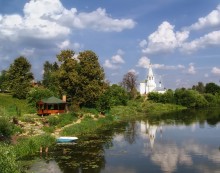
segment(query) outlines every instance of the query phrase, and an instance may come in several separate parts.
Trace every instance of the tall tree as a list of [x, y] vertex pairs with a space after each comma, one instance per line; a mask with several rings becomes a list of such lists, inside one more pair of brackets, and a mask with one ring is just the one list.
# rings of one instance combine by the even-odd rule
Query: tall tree
[[34, 78], [32, 72], [30, 71], [31, 69], [31, 65], [25, 57], [21, 56], [14, 60], [14, 61], [10, 66], [8, 71], [7, 76], [8, 81], [7, 81], [9, 88], [12, 93], [14, 97], [21, 99], [25, 99], [27, 94], [29, 91], [31, 86], [31, 82]]
[[198, 84], [197, 85], [193, 85], [192, 89], [198, 91], [200, 93], [204, 93], [205, 91], [205, 87], [203, 83], [202, 82], [198, 82]]
[[2, 70], [0, 74], [0, 91], [6, 91], [8, 89], [7, 84], [7, 71], [6, 70]]
[[88, 106], [95, 106], [95, 104], [98, 99], [104, 91], [105, 87], [105, 83], [104, 80], [105, 76], [103, 68], [100, 65], [98, 61], [98, 56], [93, 52], [88, 50], [88, 51], [81, 52], [78, 57], [79, 61], [79, 70], [80, 82], [80, 86], [81, 90], [79, 90], [79, 98], [81, 98], [81, 101], [83, 105]]
[[57, 74], [59, 67], [57, 63], [56, 62], [54, 63], [53, 64], [48, 61], [47, 60], [44, 64], [44, 70], [42, 84], [43, 82], [43, 86], [47, 88], [55, 94], [55, 95], [59, 95], [60, 90], [59, 87], [59, 83], [58, 79]]
[[212, 83], [207, 83], [205, 87], [205, 93], [215, 94], [220, 93], [220, 86], [216, 85], [218, 84]]
[[62, 93], [67, 95], [71, 100], [73, 102], [77, 101], [77, 93], [79, 89], [79, 83], [78, 66], [79, 66], [77, 61], [74, 57], [75, 52], [71, 50], [62, 50], [57, 56], [57, 58], [61, 64], [59, 69], [58, 74], [59, 83], [62, 89]]
[[125, 74], [123, 78], [122, 85], [127, 91], [130, 95], [131, 98], [135, 98], [137, 94], [137, 88], [136, 90], [137, 82], [137, 75], [136, 77], [135, 73], [131, 72], [129, 72]]
[[99, 63], [97, 55], [93, 52], [92, 51], [88, 51], [80, 52], [77, 58], [74, 58], [74, 51], [70, 50], [62, 50], [60, 54], [57, 55], [58, 60], [62, 63], [61, 64], [59, 71], [59, 77], [60, 85], [62, 88], [63, 92], [67, 92], [65, 93], [71, 98], [75, 105], [80, 106], [95, 106], [96, 102], [103, 91], [105, 86], [104, 77], [104, 72]]

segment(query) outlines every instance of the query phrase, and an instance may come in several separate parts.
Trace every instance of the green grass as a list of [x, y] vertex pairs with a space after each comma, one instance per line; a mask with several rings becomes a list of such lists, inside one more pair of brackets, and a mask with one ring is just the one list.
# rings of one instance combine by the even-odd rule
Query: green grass
[[0, 93], [0, 116], [22, 116], [24, 114], [35, 113], [36, 111], [35, 109], [29, 106], [26, 100], [20, 100], [12, 97], [10, 94]]

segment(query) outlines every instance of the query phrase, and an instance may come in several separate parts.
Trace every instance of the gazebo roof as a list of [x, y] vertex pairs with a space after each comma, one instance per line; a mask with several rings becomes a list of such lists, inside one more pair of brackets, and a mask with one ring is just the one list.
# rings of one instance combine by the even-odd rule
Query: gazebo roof
[[42, 99], [41, 102], [49, 104], [59, 104], [66, 103], [66, 102], [53, 96], [51, 97], [46, 99]]

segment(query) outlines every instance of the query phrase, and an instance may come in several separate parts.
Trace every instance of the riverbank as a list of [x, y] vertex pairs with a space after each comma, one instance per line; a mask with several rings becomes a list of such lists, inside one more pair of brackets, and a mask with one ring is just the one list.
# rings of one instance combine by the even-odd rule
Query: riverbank
[[[56, 137], [61, 136], [76, 136], [81, 137], [96, 133], [98, 131], [102, 131], [106, 129], [110, 126], [116, 126], [120, 123], [127, 120], [137, 119], [139, 117], [148, 116], [152, 116], [168, 112], [186, 109], [183, 107], [175, 105], [154, 103], [148, 101], [143, 99], [129, 101], [127, 106], [117, 106], [113, 107], [110, 111], [103, 115], [93, 109], [86, 109], [84, 108], [76, 112], [64, 114], [41, 117], [35, 114], [20, 114], [16, 116], [16, 109], [9, 117], [13, 117], [14, 114], [17, 120], [17, 124], [15, 125], [22, 129], [15, 135], [13, 143], [7, 144], [1, 144], [1, 147], [6, 151], [8, 151], [10, 159], [6, 159], [3, 157], [0, 158], [0, 163], [5, 166], [9, 170], [14, 170], [14, 167], [17, 167], [16, 170], [19, 170], [20, 165], [17, 160], [22, 160], [23, 157], [34, 155], [42, 149], [49, 148], [54, 145], [56, 141]], [[2, 116], [7, 116], [7, 108], [4, 108], [5, 112]], [[23, 112], [22, 107], [17, 106], [20, 111]], [[0, 106], [2, 109], [3, 107], [1, 104]], [[1, 172], [5, 172], [2, 169]], [[11, 100], [9, 97], [7, 99]], [[16, 105], [16, 102], [13, 103]]]

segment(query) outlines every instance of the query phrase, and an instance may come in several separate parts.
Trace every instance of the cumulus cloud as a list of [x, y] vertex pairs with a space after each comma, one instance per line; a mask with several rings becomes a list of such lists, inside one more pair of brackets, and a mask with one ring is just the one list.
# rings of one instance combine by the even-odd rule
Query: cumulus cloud
[[195, 74], [196, 72], [195, 68], [193, 63], [191, 63], [190, 62], [189, 67], [187, 71], [188, 74]]
[[213, 67], [211, 71], [212, 73], [216, 75], [220, 75], [220, 68], [216, 67]]
[[116, 52], [120, 53], [113, 56], [109, 59], [105, 60], [105, 62], [103, 66], [110, 69], [116, 69], [120, 68], [120, 65], [125, 63], [125, 62], [122, 57], [123, 56], [119, 54], [123, 54], [123, 51], [121, 50], [119, 50]]
[[169, 22], [165, 21], [158, 27], [158, 28], [156, 31], [149, 35], [148, 40], [145, 40], [141, 41], [139, 45], [142, 47], [142, 52], [145, 53], [149, 54], [161, 52], [170, 52], [174, 50], [176, 48], [180, 47], [184, 41], [188, 38], [189, 34], [189, 32], [188, 31], [184, 31], [180, 32], [179, 31], [175, 32], [174, 27], [174, 25], [171, 25]]
[[149, 68], [150, 63], [150, 59], [148, 57], [144, 56], [142, 57], [138, 60], [138, 62], [137, 67], [148, 68]]
[[216, 9], [210, 12], [207, 16], [199, 18], [197, 22], [193, 24], [189, 27], [187, 28], [190, 30], [199, 30], [204, 28], [211, 27], [220, 26], [220, 5], [218, 5]]
[[158, 69], [171, 70], [184, 69], [185, 67], [185, 66], [180, 64], [175, 66], [176, 65], [168, 66], [170, 65], [160, 64], [153, 64], [153, 66], [152, 64], [153, 68]]
[[191, 53], [200, 49], [205, 48], [208, 46], [219, 45], [220, 43], [220, 31], [214, 31], [212, 32], [211, 32], [201, 37], [190, 42], [185, 43], [183, 44], [181, 50], [182, 48], [182, 51], [189, 53]]
[[131, 29], [135, 27], [135, 23], [132, 19], [120, 18], [114, 18], [109, 15], [104, 8], [99, 8], [93, 11], [87, 12], [78, 12], [76, 8], [67, 9], [63, 5], [60, 0], [29, 0], [24, 6], [21, 14], [0, 14], [0, 42], [5, 44], [0, 45], [0, 54], [1, 60], [0, 69], [6, 68], [10, 62], [21, 54], [31, 57], [28, 57], [31, 63], [36, 63], [36, 59], [43, 62], [45, 58], [47, 58], [54, 56], [62, 49], [70, 48], [76, 50], [82, 49], [83, 45], [77, 42], [73, 42], [70, 38], [73, 33], [82, 30], [94, 30], [98, 32], [120, 32], [126, 29]]

